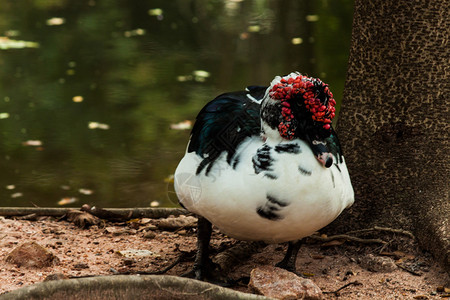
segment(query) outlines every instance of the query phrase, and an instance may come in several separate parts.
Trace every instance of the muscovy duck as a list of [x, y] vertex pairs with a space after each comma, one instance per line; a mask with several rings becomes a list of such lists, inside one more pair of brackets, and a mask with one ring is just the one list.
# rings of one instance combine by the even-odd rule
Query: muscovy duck
[[198, 250], [192, 274], [198, 279], [206, 279], [211, 276], [214, 265], [208, 254], [212, 223], [228, 236], [242, 240], [264, 241], [270, 243], [289, 242], [286, 257], [276, 265], [295, 272], [296, 259], [302, 239], [332, 222], [343, 210], [354, 202], [354, 194], [349, 175], [337, 136], [331, 125], [335, 112], [335, 101], [329, 87], [319, 79], [309, 77], [296, 72], [283, 77], [277, 76], [268, 87], [252, 86], [243, 91], [222, 94], [207, 104], [198, 114], [185, 155], [179, 164], [174, 175], [176, 192], [182, 206], [199, 216], [198, 225]]

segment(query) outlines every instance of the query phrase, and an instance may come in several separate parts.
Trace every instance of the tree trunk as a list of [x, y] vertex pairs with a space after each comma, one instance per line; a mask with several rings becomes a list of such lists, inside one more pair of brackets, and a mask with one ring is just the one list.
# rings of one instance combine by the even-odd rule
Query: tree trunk
[[446, 270], [450, 272], [450, 228], [449, 177], [450, 171], [449, 146], [449, 64], [450, 58], [448, 45], [450, 22], [448, 16], [450, 9], [448, 0], [435, 1], [425, 0], [404, 1], [392, 0], [356, 0], [349, 63], [343, 103], [338, 124], [338, 130], [356, 194], [356, 201], [353, 207], [342, 215], [334, 225], [336, 230], [370, 227], [375, 225], [388, 226], [412, 230], [418, 238], [421, 246], [429, 250], [442, 261]]

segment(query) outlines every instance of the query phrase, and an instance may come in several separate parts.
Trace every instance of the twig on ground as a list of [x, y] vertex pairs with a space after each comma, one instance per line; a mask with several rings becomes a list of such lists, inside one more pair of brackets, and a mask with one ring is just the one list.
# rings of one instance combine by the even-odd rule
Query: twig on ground
[[354, 282], [350, 282], [346, 284], [338, 289], [334, 291], [325, 291], [322, 293], [327, 294], [335, 294], [337, 297], [339, 294], [339, 292], [345, 288], [346, 288], [352, 285], [362, 285], [362, 283], [358, 281], [352, 281]]
[[352, 234], [368, 232], [373, 231], [380, 231], [394, 233], [405, 235], [413, 239], [415, 239], [415, 236], [409, 231], [401, 229], [399, 229], [384, 227], [375, 226], [371, 228], [370, 228], [352, 231], [347, 232], [346, 234]]
[[[181, 262], [192, 256], [192, 253], [186, 252], [182, 252], [176, 260], [171, 264], [165, 268], [161, 270], [147, 273], [150, 275], [152, 274], [155, 275], [161, 275], [166, 273]], [[139, 271], [138, 274], [141, 274]]]
[[386, 244], [387, 242], [380, 239], [365, 239], [359, 238], [345, 234], [338, 234], [340, 235], [335, 235], [327, 237], [317, 236], [319, 235], [313, 235], [309, 236], [309, 238], [320, 241], [325, 242], [342, 239], [348, 240], [361, 243], [373, 243]]
[[422, 276], [422, 274], [413, 270], [412, 269], [402, 265], [403, 264], [400, 264], [396, 263], [397, 266], [403, 270], [404, 270], [415, 276]]

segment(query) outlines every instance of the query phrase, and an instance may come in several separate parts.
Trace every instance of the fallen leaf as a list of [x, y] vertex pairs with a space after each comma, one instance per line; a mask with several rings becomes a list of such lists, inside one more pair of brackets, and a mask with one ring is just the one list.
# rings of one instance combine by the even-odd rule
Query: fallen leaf
[[319, 20], [319, 16], [317, 15], [307, 15], [306, 18], [307, 21], [310, 22], [315, 22]]
[[250, 25], [249, 27], [248, 25], [247, 31], [250, 32], [259, 32], [261, 29], [262, 28], [258, 25]]
[[63, 18], [58, 17], [55, 17], [48, 19], [46, 22], [47, 25], [50, 26], [57, 26], [61, 25], [65, 23], [65, 19]]
[[92, 225], [94, 225], [99, 224], [101, 220], [95, 216], [89, 213], [83, 211], [75, 210], [71, 210], [67, 213], [67, 217], [68, 221], [72, 222], [78, 226], [82, 228], [86, 228]]
[[122, 250], [115, 252], [120, 255], [128, 258], [143, 257], [160, 257], [160, 255], [154, 253], [154, 252], [147, 250], [134, 249], [131, 249], [127, 250]]
[[148, 14], [151, 16], [161, 16], [163, 14], [163, 10], [159, 8], [153, 8], [155, 9], [150, 9], [148, 10]]
[[66, 198], [62, 198], [60, 201], [59, 200], [57, 204], [60, 205], [65, 205], [74, 203], [78, 201], [78, 199], [74, 197], [64, 197]]
[[299, 37], [295, 37], [297, 38], [293, 38], [292, 37], [291, 42], [293, 45], [298, 45], [303, 43], [303, 39]]
[[84, 195], [92, 195], [93, 193], [93, 191], [89, 189], [81, 188], [77, 191], [80, 191], [78, 192]]
[[72, 98], [73, 102], [77, 102], [78, 103], [83, 101], [85, 99], [81, 96], [75, 96]]
[[192, 128], [192, 121], [188, 120], [186, 120], [181, 122], [173, 124], [170, 125], [170, 129], [177, 130], [188, 130]]
[[145, 29], [139, 28], [136, 29], [128, 31], [125, 31], [124, 34], [125, 37], [140, 36], [145, 35], [146, 32]]
[[206, 71], [202, 70], [195, 70], [194, 72], [193, 70], [193, 75], [196, 76], [206, 78], [210, 76], [210, 73]]
[[0, 37], [0, 49], [2, 50], [13, 49], [32, 48], [37, 48], [39, 47], [39, 43], [35, 42], [16, 40], [9, 39], [8, 37]]
[[111, 127], [107, 124], [96, 122], [89, 122], [88, 127], [90, 129], [98, 129], [107, 130]]
[[42, 141], [38, 140], [29, 140], [24, 142], [21, 144], [25, 146], [29, 146], [38, 147], [43, 145]]

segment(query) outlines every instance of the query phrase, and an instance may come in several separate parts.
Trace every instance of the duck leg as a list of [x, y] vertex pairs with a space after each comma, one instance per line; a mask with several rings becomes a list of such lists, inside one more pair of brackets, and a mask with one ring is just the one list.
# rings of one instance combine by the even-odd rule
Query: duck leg
[[291, 272], [296, 273], [296, 261], [298, 252], [302, 244], [302, 240], [298, 240], [296, 241], [290, 241], [288, 244], [288, 248], [284, 257], [283, 260], [276, 264], [276, 266], [287, 270]]
[[218, 265], [212, 262], [212, 261], [209, 257], [209, 245], [211, 237], [212, 229], [212, 224], [206, 219], [200, 216], [198, 217], [197, 232], [197, 251], [196, 255], [193, 269], [180, 276], [194, 278], [198, 280], [205, 280], [209, 279], [214, 281], [214, 270], [218, 268]]

